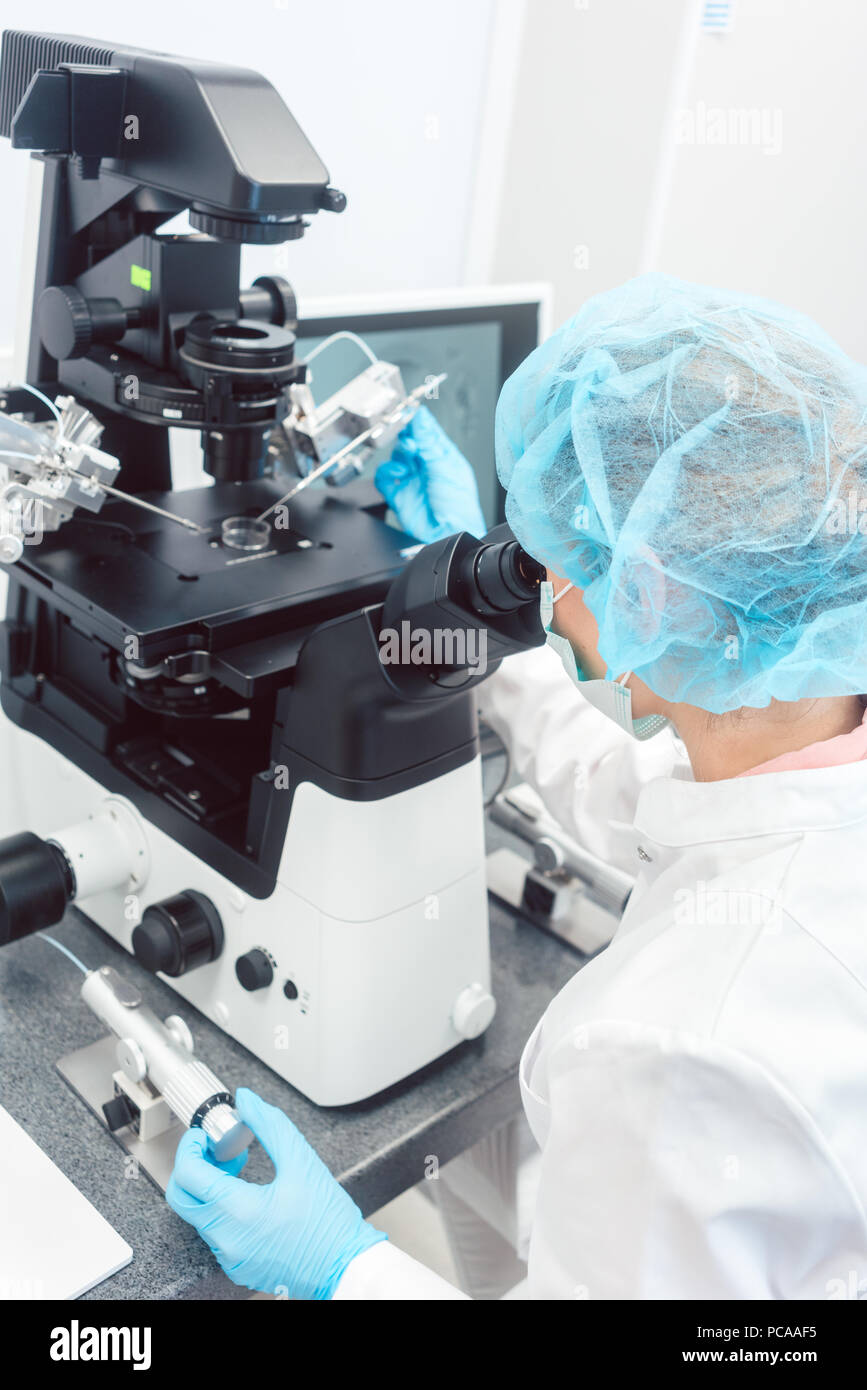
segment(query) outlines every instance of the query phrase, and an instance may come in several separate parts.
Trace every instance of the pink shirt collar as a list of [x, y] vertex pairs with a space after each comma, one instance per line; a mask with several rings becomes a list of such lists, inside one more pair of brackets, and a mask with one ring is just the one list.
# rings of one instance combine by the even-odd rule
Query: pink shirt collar
[[786, 753], [737, 775], [743, 777], [805, 769], [812, 769], [843, 765], [867, 759], [867, 708], [865, 710], [861, 725], [849, 733], [814, 743], [802, 749]]

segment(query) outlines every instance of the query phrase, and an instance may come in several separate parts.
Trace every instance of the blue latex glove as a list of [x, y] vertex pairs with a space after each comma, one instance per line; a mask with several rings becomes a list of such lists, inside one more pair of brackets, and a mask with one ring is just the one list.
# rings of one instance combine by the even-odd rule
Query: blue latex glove
[[265, 1148], [275, 1168], [275, 1177], [269, 1185], [252, 1184], [237, 1176], [246, 1161], [246, 1155], [219, 1166], [208, 1153], [208, 1140], [200, 1128], [189, 1129], [180, 1140], [166, 1198], [173, 1210], [196, 1229], [215, 1254], [221, 1267], [235, 1283], [264, 1292], [284, 1291], [292, 1299], [330, 1299], [351, 1259], [386, 1237], [362, 1219], [361, 1212], [287, 1116], [246, 1088], [236, 1091], [236, 1110]]
[[471, 466], [427, 408], [422, 406], [398, 437], [392, 456], [378, 468], [375, 477], [376, 485], [396, 515], [402, 529], [420, 541], [428, 543], [465, 530], [480, 539], [488, 530], [481, 508], [475, 475]]

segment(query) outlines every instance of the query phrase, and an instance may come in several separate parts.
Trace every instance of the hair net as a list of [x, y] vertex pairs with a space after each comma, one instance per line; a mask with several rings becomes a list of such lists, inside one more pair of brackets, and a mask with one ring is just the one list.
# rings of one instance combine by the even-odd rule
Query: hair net
[[527, 551], [581, 588], [599, 627], [599, 651], [612, 677], [633, 670], [660, 696], [718, 712], [800, 698], [867, 693], [867, 374], [807, 317], [772, 302], [650, 274], [596, 297], [523, 363], [504, 386], [497, 411], [497, 460], [511, 528]]

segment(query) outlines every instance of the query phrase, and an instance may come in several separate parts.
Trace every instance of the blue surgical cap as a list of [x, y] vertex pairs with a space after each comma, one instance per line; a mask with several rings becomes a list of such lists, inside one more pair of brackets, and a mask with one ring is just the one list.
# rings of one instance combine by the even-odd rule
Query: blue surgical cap
[[658, 696], [718, 713], [780, 700], [867, 693], [867, 373], [806, 316], [765, 300], [650, 273], [592, 299], [510, 377], [498, 402], [496, 438], [498, 473], [507, 492], [506, 517], [525, 550], [579, 587], [599, 627], [598, 649], [612, 677], [633, 670]]

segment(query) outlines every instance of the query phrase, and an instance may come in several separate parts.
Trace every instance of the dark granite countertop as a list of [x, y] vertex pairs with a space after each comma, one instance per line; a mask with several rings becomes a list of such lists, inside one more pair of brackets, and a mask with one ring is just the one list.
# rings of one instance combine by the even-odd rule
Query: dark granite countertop
[[[492, 900], [491, 931], [494, 992], [499, 1004], [495, 1020], [482, 1038], [465, 1044], [375, 1099], [337, 1110], [316, 1107], [143, 968], [98, 928], [71, 912], [52, 933], [91, 966], [111, 964], [139, 987], [146, 1001], [161, 1017], [177, 1011], [189, 1021], [200, 1057], [230, 1086], [247, 1085], [286, 1110], [367, 1215], [423, 1179], [431, 1155], [443, 1164], [520, 1110], [516, 1068], [525, 1042], [551, 998], [578, 968], [581, 958], [553, 937], [517, 919]], [[132, 1178], [122, 1150], [54, 1069], [61, 1055], [97, 1040], [106, 1031], [78, 997], [81, 975], [60, 953], [32, 936], [0, 950], [0, 1102], [134, 1249], [133, 1263], [86, 1296], [93, 1299], [231, 1298], [248, 1296], [228, 1281], [197, 1234], [176, 1216], [144, 1174]], [[257, 1145], [247, 1171], [252, 1179], [267, 1180], [271, 1168]]]

